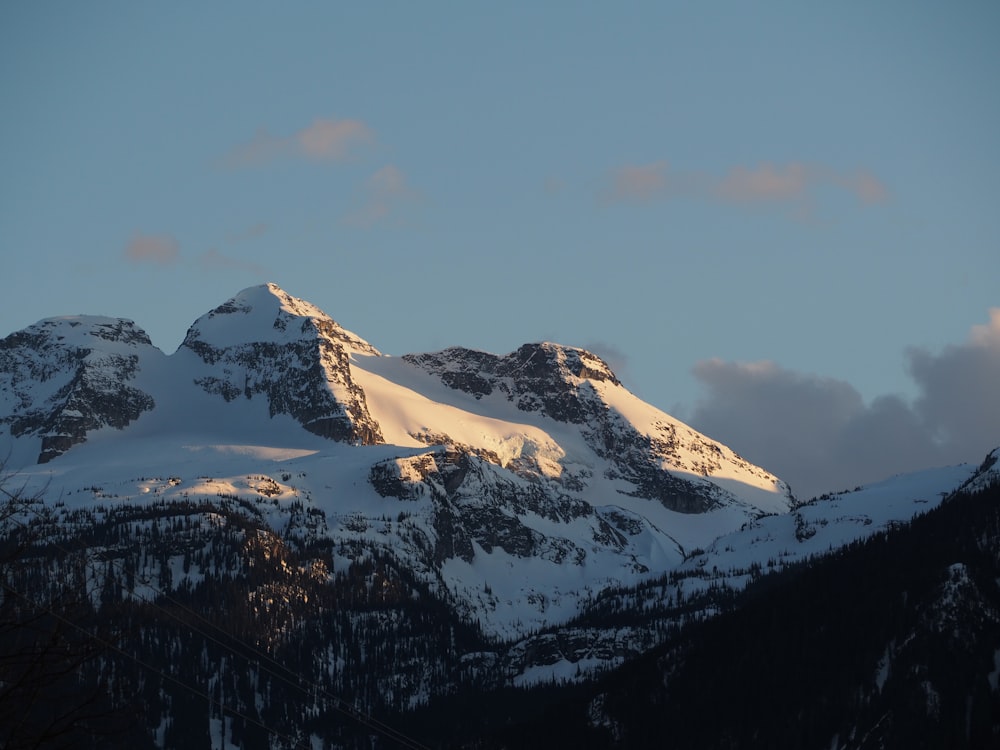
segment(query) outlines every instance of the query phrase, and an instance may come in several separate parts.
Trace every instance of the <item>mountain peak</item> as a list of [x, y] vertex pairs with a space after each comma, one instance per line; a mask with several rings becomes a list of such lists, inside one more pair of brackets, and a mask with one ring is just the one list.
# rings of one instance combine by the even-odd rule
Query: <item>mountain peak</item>
[[[120, 381], [142, 376], [135, 384], [148, 399], [133, 399], [138, 407], [125, 416], [89, 421], [78, 430], [52, 426], [50, 414], [74, 415], [87, 411], [74, 403], [67, 406], [61, 390], [44, 409], [45, 420], [31, 421], [39, 436], [59, 436], [62, 451], [65, 434], [80, 442], [97, 426], [123, 426], [159, 401], [179, 413], [194, 403], [270, 419], [284, 414], [315, 435], [356, 446], [389, 443], [408, 449], [441, 444], [482, 457], [530, 482], [538, 481], [642, 511], [650, 503], [673, 513], [704, 513], [737, 503], [749, 516], [786, 509], [792, 497], [781, 481], [629, 393], [605, 361], [586, 349], [545, 341], [525, 344], [504, 356], [457, 347], [433, 353], [383, 359], [374, 347], [343, 328], [318, 307], [292, 295], [273, 282], [245, 288], [194, 322], [177, 352], [162, 363], [139, 356], [122, 358]], [[118, 338], [149, 342], [129, 321], [101, 320], [91, 326], [109, 346], [121, 348]], [[16, 408], [0, 413], [0, 426], [21, 414]], [[24, 393], [18, 401], [38, 407], [36, 394]], [[71, 379], [75, 370], [66, 361], [64, 377]], [[414, 367], [432, 378], [414, 378]], [[11, 426], [23, 434], [25, 421]], [[78, 346], [103, 351], [107, 346]], [[110, 380], [100, 393], [113, 389]]]
[[557, 371], [564, 377], [568, 377], [601, 382], [606, 381], [619, 386], [620, 382], [608, 364], [596, 354], [581, 348], [545, 341], [546, 342], [524, 344], [509, 357], [521, 363], [518, 367], [527, 367], [531, 363], [543, 360]]
[[335, 339], [351, 353], [378, 355], [378, 350], [355, 334], [345, 329], [318, 307], [302, 299], [290, 295], [275, 283], [271, 282], [244, 289], [222, 304], [198, 319], [189, 329], [182, 346], [195, 349], [206, 344], [217, 348], [249, 343], [286, 343], [306, 335], [320, 335]]
[[25, 329], [0, 340], [0, 380], [3, 396], [0, 400], [0, 425], [8, 424], [11, 436], [29, 438], [38, 451], [38, 463], [44, 463], [60, 455], [74, 445], [85, 441], [88, 433], [104, 427], [123, 428], [154, 407], [154, 399], [133, 384], [143, 359], [149, 360], [164, 356], [152, 344], [148, 335], [131, 320], [90, 315], [78, 315], [44, 319]]
[[319, 308], [305, 300], [292, 296], [274, 282], [269, 282], [261, 285], [246, 288], [233, 297], [232, 300], [241, 302], [252, 307], [273, 304], [273, 301], [277, 301], [280, 310], [298, 317], [305, 317], [328, 318], [329, 316]]
[[354, 382], [350, 363], [353, 354], [379, 355], [378, 351], [364, 340], [343, 328], [316, 306], [288, 294], [275, 284], [269, 283], [245, 289], [196, 321], [189, 330], [179, 350], [192, 351], [208, 368], [193, 381], [206, 392], [220, 396], [228, 402], [244, 396], [247, 401], [261, 395], [267, 402], [270, 415], [289, 414], [312, 433], [339, 441], [368, 444], [382, 442], [381, 430], [368, 412], [364, 391]]
[[142, 346], [153, 346], [147, 333], [130, 319], [93, 315], [70, 315], [43, 319], [23, 330], [12, 334], [3, 340], [7, 349], [11, 348], [24, 339], [34, 337], [39, 343], [43, 339], [56, 345], [108, 349], [117, 344], [127, 347]]
[[967, 492], [976, 492], [983, 491], [1000, 482], [1000, 467], [998, 467], [998, 461], [1000, 461], [1000, 446], [990, 451], [972, 476], [960, 489]]

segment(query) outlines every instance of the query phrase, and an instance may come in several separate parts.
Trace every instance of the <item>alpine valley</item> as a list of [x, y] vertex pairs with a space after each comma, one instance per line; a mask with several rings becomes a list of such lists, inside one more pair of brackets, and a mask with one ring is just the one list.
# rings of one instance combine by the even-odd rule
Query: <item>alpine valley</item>
[[451, 747], [912, 747], [915, 739], [951, 747], [995, 746], [1000, 740], [1000, 537], [998, 452], [832, 495], [800, 500], [781, 479], [631, 394], [599, 356], [575, 347], [533, 342], [503, 356], [462, 348], [397, 357], [384, 354], [313, 306], [270, 284], [246, 289], [194, 322], [176, 353], [166, 355], [130, 320], [91, 316], [49, 318], [0, 340], [0, 457], [5, 457], [0, 535], [0, 745], [7, 747], [264, 748]]

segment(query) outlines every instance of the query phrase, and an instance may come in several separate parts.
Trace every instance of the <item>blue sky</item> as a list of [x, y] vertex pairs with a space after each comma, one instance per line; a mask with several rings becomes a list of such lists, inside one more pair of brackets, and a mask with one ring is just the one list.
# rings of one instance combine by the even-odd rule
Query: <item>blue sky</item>
[[837, 489], [930, 462], [976, 459], [1000, 442], [999, 370], [1000, 308], [1000, 94], [1000, 6], [989, 2], [777, 3], [292, 3], [114, 3], [38, 2], [0, 6], [0, 244], [5, 258], [0, 337], [53, 314], [95, 313], [133, 318], [169, 353], [194, 319], [244, 287], [270, 280], [315, 304], [389, 355], [461, 345], [502, 353], [541, 338], [591, 348], [609, 359], [629, 389], [808, 490]]

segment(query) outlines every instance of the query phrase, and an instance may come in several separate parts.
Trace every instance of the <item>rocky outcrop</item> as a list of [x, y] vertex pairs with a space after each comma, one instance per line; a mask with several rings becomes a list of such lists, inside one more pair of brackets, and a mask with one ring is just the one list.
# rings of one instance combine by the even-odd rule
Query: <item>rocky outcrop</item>
[[[471, 564], [478, 548], [488, 555], [497, 548], [514, 557], [538, 559], [558, 564], [582, 564], [587, 557], [587, 546], [623, 552], [630, 545], [630, 539], [649, 530], [648, 522], [615, 507], [597, 509], [580, 499], [557, 491], [551, 486], [523, 479], [475, 455], [441, 448], [435, 451], [414, 456], [384, 460], [373, 465], [368, 479], [381, 496], [413, 501], [431, 500], [431, 523], [434, 533], [430, 564], [435, 567], [455, 556]], [[543, 533], [528, 521], [532, 518], [540, 519], [552, 531]], [[586, 537], [579, 538], [580, 525], [590, 530]]]
[[[195, 321], [178, 350], [161, 369], [158, 359], [165, 357], [131, 321], [107, 318], [54, 319], [9, 336], [0, 350], [0, 371], [9, 384], [0, 397], [0, 421], [14, 438], [36, 436], [41, 444], [38, 461], [51, 460], [102, 427], [124, 428], [158, 402], [168, 404], [170, 425], [199, 422], [199, 414], [185, 412], [207, 394], [234, 407], [222, 407], [218, 420], [250, 414], [254, 420], [285, 415], [316, 436], [353, 445], [382, 444], [387, 433], [405, 445], [447, 446], [452, 453], [502, 468], [502, 476], [528, 480], [511, 497], [579, 498], [600, 482], [604, 505], [618, 504], [613, 493], [651, 500], [673, 511], [698, 514], [741, 499], [722, 487], [736, 486], [713, 480], [717, 474], [776, 495], [781, 492], [779, 480], [629, 394], [603, 359], [583, 349], [550, 343], [530, 343], [504, 356], [462, 348], [404, 356], [402, 360], [462, 394], [454, 406], [424, 408], [441, 396], [435, 384], [427, 394], [415, 392], [412, 367], [395, 368], [365, 341], [342, 327], [318, 308], [269, 284], [247, 288]], [[401, 499], [414, 489], [403, 486], [389, 493]], [[140, 377], [150, 361], [157, 377]], [[767, 506], [767, 512], [781, 505], [780, 499]], [[503, 539], [518, 538], [510, 528]], [[253, 400], [248, 411], [237, 406]]]
[[206, 366], [194, 381], [201, 388], [226, 400], [266, 398], [270, 415], [287, 414], [312, 433], [341, 442], [366, 445], [384, 442], [379, 426], [369, 413], [364, 392], [351, 376], [350, 353], [379, 354], [372, 346], [343, 329], [318, 308], [288, 295], [273, 284], [245, 290], [199, 319], [189, 330], [181, 346], [196, 354]]
[[46, 319], [0, 341], [0, 384], [9, 409], [0, 419], [14, 437], [34, 436], [42, 441], [37, 463], [47, 462], [86, 440], [89, 433], [107, 427], [121, 429], [155, 406], [154, 398], [134, 384], [143, 357], [163, 356], [152, 345], [146, 333], [129, 320], [87, 316]]
[[[749, 472], [757, 469], [719, 444], [674, 421], [659, 421], [647, 431], [641, 430], [610, 405], [600, 391], [608, 386], [622, 388], [620, 381], [602, 359], [586, 350], [549, 343], [525, 344], [510, 355], [500, 356], [462, 348], [450, 348], [437, 353], [405, 355], [404, 360], [440, 378], [444, 384], [480, 399], [499, 394], [524, 412], [535, 412], [557, 421], [580, 426], [581, 433], [592, 450], [609, 464], [604, 477], [625, 480], [634, 486], [624, 494], [654, 500], [671, 510], [684, 513], [703, 513], [735, 498], [710, 480], [701, 482], [730, 462]], [[778, 480], [758, 470], [760, 478]]]
[[586, 380], [620, 383], [606, 363], [597, 356], [585, 350], [546, 342], [526, 344], [510, 354], [502, 356], [456, 347], [436, 353], [406, 355], [403, 359], [438, 376], [448, 386], [471, 394], [478, 399], [496, 392], [502, 393], [524, 411], [537, 411], [558, 421], [579, 424], [589, 420], [594, 414], [593, 404], [578, 386]]

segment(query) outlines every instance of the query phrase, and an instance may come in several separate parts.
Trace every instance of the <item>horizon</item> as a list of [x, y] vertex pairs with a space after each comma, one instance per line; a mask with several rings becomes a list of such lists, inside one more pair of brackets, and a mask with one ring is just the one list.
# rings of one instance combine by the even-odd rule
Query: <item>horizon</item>
[[[788, 483], [800, 503], [818, 496], [853, 489], [857, 489], [861, 486], [873, 486], [892, 479], [902, 474], [910, 474], [917, 475], [927, 470], [931, 470], [954, 465], [976, 465], [981, 461], [986, 452], [981, 456], [971, 456], [959, 457], [957, 461], [935, 463], [929, 462], [922, 465], [914, 465], [904, 472], [895, 472], [891, 475], [879, 476], [873, 475], [864, 482], [859, 482], [855, 485], [845, 485], [838, 487], [830, 487], [807, 485], [805, 490], [785, 476], [767, 464], [758, 462], [751, 456], [744, 456], [768, 471], [775, 473], [781, 479]], [[259, 290], [266, 290], [267, 294], [274, 297], [276, 302], [283, 309], [288, 309], [291, 314], [309, 316], [326, 314], [321, 305], [317, 305], [310, 300], [303, 300], [292, 295], [287, 291], [271, 281], [267, 283], [248, 287], [231, 296], [219, 301], [219, 304], [204, 312], [191, 322], [188, 331], [194, 330], [198, 322], [205, 318], [209, 318], [215, 309], [228, 303], [238, 298], [247, 298], [247, 293]], [[112, 316], [94, 315], [81, 315], [77, 316], [54, 316], [44, 319], [38, 323], [44, 323], [48, 321], [72, 321], [78, 319], [89, 319], [96, 322], [123, 320], [130, 322], [139, 330], [143, 330], [141, 324], [137, 321]], [[257, 340], [252, 337], [257, 335], [255, 325], [260, 323], [264, 320], [255, 315], [248, 319], [239, 329], [242, 333], [251, 336], [251, 340]], [[767, 363], [756, 363], [746, 368], [751, 375], [762, 374], [769, 377], [775, 374], [772, 367]], [[397, 429], [398, 435], [386, 437], [386, 444], [404, 446], [409, 445], [412, 439], [405, 430], [400, 433]], [[984, 327], [979, 333], [980, 343], [985, 339], [987, 343], [993, 343], [988, 340], [990, 335], [996, 333], [992, 329]], [[362, 343], [373, 346], [378, 350], [377, 346], [363, 336], [342, 326], [346, 332], [360, 338]], [[745, 421], [752, 433], [749, 438], [758, 433], [762, 428], [760, 423]], [[156, 345], [151, 339], [150, 344], [165, 356], [169, 357], [175, 355], [180, 350], [180, 346], [172, 352], [166, 352]], [[272, 446], [276, 449], [288, 446], [283, 441], [289, 437], [286, 433], [278, 431], [283, 438]], [[720, 441], [739, 455], [741, 454], [740, 444], [734, 445]], [[804, 388], [814, 387], [815, 383], [801, 382], [794, 387]], [[403, 357], [378, 351], [378, 355], [398, 359]], [[189, 425], [193, 436], [200, 434], [200, 429], [193, 425]], [[994, 310], [994, 323], [1000, 322], [1000, 310]], [[284, 295], [291, 296], [292, 308], [285, 308], [287, 299]], [[361, 366], [362, 372], [370, 367], [362, 362], [356, 362], [355, 366]], [[828, 471], [836, 472], [836, 466], [823, 466]], [[797, 435], [783, 435], [781, 439], [794, 439]], [[653, 408], [665, 413], [663, 409], [654, 404], [647, 404]], [[249, 298], [258, 300], [263, 299], [259, 293]], [[626, 390], [630, 390], [627, 382], [620, 383]], [[143, 429], [143, 434], [147, 433], [150, 428], [148, 424]], [[225, 419], [224, 414], [219, 413], [217, 419]], [[225, 334], [225, 339], [233, 335], [231, 331]], [[779, 393], [777, 398], [784, 398], [786, 394]], [[726, 408], [726, 403], [720, 402], [721, 408]], [[667, 415], [673, 418], [683, 420], [672, 414]], [[554, 342], [558, 346], [572, 346]], [[716, 439], [711, 434], [705, 433], [709, 438]], [[262, 335], [266, 335], [270, 328], [268, 324], [267, 329]], [[419, 354], [419, 352], [409, 352], [406, 354]], [[502, 356], [509, 353], [494, 353]], [[229, 331], [229, 326], [225, 325], [225, 330]], [[258, 440], [266, 440], [262, 435]], [[749, 402], [754, 399], [744, 399]], [[762, 431], [767, 432], [766, 426]], [[991, 450], [1000, 446], [994, 446]]]
[[245, 287], [271, 280], [392, 356], [462, 345], [501, 354], [543, 339], [588, 349], [605, 359], [630, 391], [792, 483], [832, 492], [926, 466], [977, 460], [1000, 442], [1000, 301], [994, 275], [1000, 231], [993, 177], [1000, 168], [1000, 101], [988, 95], [1000, 70], [1000, 9], [987, 2], [939, 9], [892, 1], [875, 8], [795, 6], [687, 8], [642, 1], [617, 8], [514, 5], [487, 9], [438, 5], [268, 10], [265, 4], [223, 2], [207, 8], [62, 7], [10, 6], [0, 9], [0, 89], [11, 115], [0, 124], [0, 243], [8, 260], [0, 316], [3, 337], [52, 315], [95, 314], [133, 319], [166, 354], [174, 351], [195, 319]]

